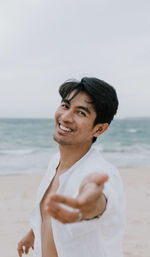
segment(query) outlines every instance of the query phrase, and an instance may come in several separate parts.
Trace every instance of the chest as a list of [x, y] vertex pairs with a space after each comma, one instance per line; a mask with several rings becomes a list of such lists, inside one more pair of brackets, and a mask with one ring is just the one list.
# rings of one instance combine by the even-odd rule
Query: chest
[[50, 196], [52, 193], [56, 193], [57, 190], [59, 186], [59, 175], [55, 175], [55, 176], [48, 187], [41, 201], [40, 206], [40, 207], [42, 218], [44, 218], [46, 214], [45, 211], [46, 204], [47, 200]]

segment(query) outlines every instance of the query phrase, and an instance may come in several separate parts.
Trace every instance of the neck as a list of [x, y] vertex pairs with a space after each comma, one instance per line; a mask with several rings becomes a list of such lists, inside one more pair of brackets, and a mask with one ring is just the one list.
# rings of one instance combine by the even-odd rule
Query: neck
[[91, 143], [90, 145], [85, 145], [87, 146], [81, 145], [59, 145], [60, 155], [60, 163], [57, 170], [59, 173], [63, 173], [65, 172], [79, 160], [88, 152], [91, 147]]

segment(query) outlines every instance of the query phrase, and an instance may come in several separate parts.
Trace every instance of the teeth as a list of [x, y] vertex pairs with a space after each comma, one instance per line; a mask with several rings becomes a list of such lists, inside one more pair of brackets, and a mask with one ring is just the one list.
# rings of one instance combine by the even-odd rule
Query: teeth
[[63, 130], [67, 132], [71, 132], [71, 129], [67, 128], [60, 124], [60, 128]]

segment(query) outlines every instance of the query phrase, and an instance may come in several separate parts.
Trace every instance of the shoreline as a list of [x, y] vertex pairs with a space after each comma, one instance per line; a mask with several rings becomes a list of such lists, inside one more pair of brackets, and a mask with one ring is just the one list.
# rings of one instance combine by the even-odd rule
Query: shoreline
[[[1, 210], [0, 214], [1, 226], [0, 241], [1, 239], [1, 252], [3, 257], [12, 257], [17, 256], [17, 243], [24, 235], [28, 230], [30, 226], [29, 223], [29, 217], [33, 207], [38, 186], [45, 172], [41, 173], [4, 175], [0, 176], [0, 190]], [[125, 234], [123, 248], [124, 246], [124, 257], [149, 257], [150, 247], [149, 241], [150, 231], [150, 223], [149, 219], [150, 207], [148, 203], [150, 202], [150, 168], [139, 168], [118, 168], [120, 172], [123, 182], [127, 205], [127, 225]], [[27, 256], [32, 257], [33, 255], [32, 249]]]
[[[46, 168], [45, 171], [41, 172], [42, 171], [36, 172], [28, 172], [24, 173], [26, 172], [11, 173], [6, 174], [2, 173], [2, 175], [0, 172], [0, 178], [3, 177], [7, 176], [6, 177], [20, 176], [37, 175], [42, 174], [44, 175], [47, 170]], [[143, 170], [149, 170], [150, 173], [150, 167], [145, 167], [141, 166], [143, 167], [136, 166], [138, 167], [134, 166], [136, 167], [131, 166], [127, 167], [118, 167], [115, 165], [114, 165], [119, 171], [123, 172], [123, 170], [130, 170], [128, 169], [132, 170], [136, 170], [134, 169], [138, 170], [143, 169], [141, 170], [145, 169]]]

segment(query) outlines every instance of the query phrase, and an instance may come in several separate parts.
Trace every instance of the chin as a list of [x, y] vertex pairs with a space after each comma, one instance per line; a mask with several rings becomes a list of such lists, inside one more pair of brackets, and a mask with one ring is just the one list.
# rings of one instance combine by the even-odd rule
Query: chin
[[63, 145], [71, 145], [72, 143], [66, 141], [62, 139], [61, 139], [54, 134], [53, 138], [58, 144]]
[[53, 136], [54, 141], [58, 142], [59, 140], [55, 134]]

